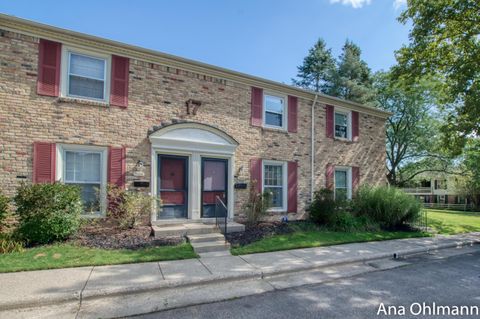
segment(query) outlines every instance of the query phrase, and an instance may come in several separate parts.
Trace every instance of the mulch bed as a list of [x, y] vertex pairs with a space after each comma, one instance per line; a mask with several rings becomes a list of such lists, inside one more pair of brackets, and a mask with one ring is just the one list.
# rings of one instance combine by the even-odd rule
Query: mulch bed
[[178, 245], [184, 241], [184, 239], [180, 237], [173, 237], [155, 238], [152, 234], [150, 226], [138, 226], [133, 229], [121, 229], [113, 225], [87, 225], [82, 228], [72, 241], [77, 244], [87, 247], [107, 249], [137, 249], [149, 247]]
[[230, 233], [226, 235], [227, 240], [234, 246], [241, 246], [249, 244], [253, 242], [269, 236], [281, 234], [285, 234], [293, 232], [293, 231], [288, 224], [279, 222], [262, 222], [258, 224], [251, 226], [246, 226], [245, 232]]

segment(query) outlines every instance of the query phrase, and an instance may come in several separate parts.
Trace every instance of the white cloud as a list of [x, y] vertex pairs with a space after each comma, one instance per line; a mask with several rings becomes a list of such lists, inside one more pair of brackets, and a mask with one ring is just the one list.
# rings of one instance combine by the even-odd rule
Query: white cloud
[[401, 7], [406, 5], [407, 4], [407, 0], [394, 0], [394, 4], [393, 4], [395, 9], [397, 10]]
[[[348, 5], [353, 7], [354, 8], [362, 8], [363, 6], [371, 4], [371, 0], [330, 0], [330, 3], [334, 4], [336, 3], [340, 3], [344, 5]], [[396, 11], [407, 4], [407, 0], [393, 0], [393, 5]]]
[[[371, 0], [330, 0], [330, 3], [340, 3], [344, 5], [349, 5], [353, 7], [354, 8], [361, 8], [365, 5], [369, 5], [371, 2]], [[397, 1], [399, 0], [394, 0]]]

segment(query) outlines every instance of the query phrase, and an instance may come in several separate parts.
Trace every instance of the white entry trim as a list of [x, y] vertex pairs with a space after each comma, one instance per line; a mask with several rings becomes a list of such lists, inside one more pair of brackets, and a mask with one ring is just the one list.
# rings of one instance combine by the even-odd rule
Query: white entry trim
[[[234, 154], [238, 143], [227, 134], [217, 129], [210, 126], [197, 123], [181, 123], [168, 126], [153, 133], [149, 136], [151, 144], [151, 189], [152, 195], [156, 195], [158, 192], [157, 178], [158, 174], [158, 154], [186, 156], [189, 158], [188, 199], [188, 219], [201, 220], [201, 161], [202, 157], [228, 159], [228, 201], [227, 205], [228, 211], [228, 218], [233, 220], [234, 212], [234, 163], [235, 159]], [[151, 218], [152, 222], [157, 220], [156, 209]]]

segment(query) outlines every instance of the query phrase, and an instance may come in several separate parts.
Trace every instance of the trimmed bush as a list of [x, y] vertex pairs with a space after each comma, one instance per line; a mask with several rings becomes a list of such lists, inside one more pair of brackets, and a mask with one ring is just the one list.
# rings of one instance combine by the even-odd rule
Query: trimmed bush
[[335, 215], [337, 211], [338, 207], [337, 203], [334, 198], [334, 192], [328, 189], [321, 189], [315, 192], [313, 200], [309, 208], [309, 216], [312, 221], [318, 224], [330, 225], [333, 223]]
[[246, 216], [248, 225], [255, 225], [266, 215], [268, 210], [272, 204], [272, 197], [271, 193], [267, 192], [259, 193], [257, 190], [257, 182], [253, 180], [250, 184], [249, 193], [249, 199], [247, 203], [243, 206]]
[[13, 198], [17, 208], [16, 212], [19, 223], [17, 231], [20, 238], [30, 245], [37, 244], [44, 244], [65, 239], [76, 233], [80, 225], [80, 216], [82, 211], [82, 207], [79, 187], [72, 185], [68, 185], [57, 183], [52, 184], [36, 184], [32, 185], [22, 184], [17, 190], [17, 195]]
[[1, 231], [5, 228], [6, 224], [6, 220], [9, 214], [10, 199], [7, 196], [3, 195], [0, 191], [0, 231]]
[[156, 202], [156, 207], [161, 207], [161, 201], [158, 197], [153, 197], [144, 193], [128, 191], [115, 185], [109, 185], [107, 197], [109, 201], [107, 216], [116, 221], [121, 228], [128, 229], [133, 229], [142, 221], [149, 220]]
[[401, 190], [393, 187], [384, 186], [374, 187], [366, 185], [359, 188], [352, 202], [352, 207], [353, 213], [357, 216], [364, 216], [368, 218], [372, 221], [379, 224], [381, 227], [393, 229], [415, 221], [420, 217], [422, 206], [413, 196], [407, 194]]

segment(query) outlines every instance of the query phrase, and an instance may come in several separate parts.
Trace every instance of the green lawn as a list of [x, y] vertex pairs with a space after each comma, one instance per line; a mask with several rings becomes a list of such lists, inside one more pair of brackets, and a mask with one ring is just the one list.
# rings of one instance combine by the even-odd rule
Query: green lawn
[[276, 235], [262, 239], [247, 245], [238, 247], [233, 247], [231, 251], [233, 255], [237, 255], [275, 251], [292, 249], [334, 245], [357, 242], [376, 241], [404, 238], [422, 237], [429, 236], [429, 234], [422, 232], [360, 232], [353, 233], [343, 232], [337, 232], [322, 230], [298, 230], [292, 233], [281, 235]]
[[26, 249], [24, 252], [18, 253], [0, 254], [0, 272], [8, 272], [45, 269], [65, 268], [70, 267], [107, 265], [168, 260], [195, 258], [197, 256], [194, 252], [192, 246], [187, 243], [174, 246], [169, 246], [146, 248], [135, 250], [111, 250], [81, 247], [70, 244], [63, 244], [44, 246]]
[[442, 234], [453, 234], [469, 232], [480, 232], [480, 213], [476, 212], [453, 211], [447, 210], [443, 210], [427, 209], [427, 223], [430, 228], [435, 232]]

